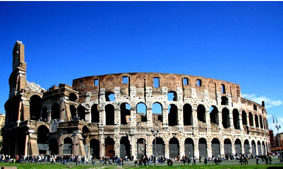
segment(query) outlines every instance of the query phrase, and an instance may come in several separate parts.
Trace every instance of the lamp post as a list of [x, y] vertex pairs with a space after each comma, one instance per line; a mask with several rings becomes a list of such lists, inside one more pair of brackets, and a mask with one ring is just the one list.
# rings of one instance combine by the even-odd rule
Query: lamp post
[[[273, 116], [273, 122], [275, 124], [275, 127], [277, 129], [277, 135], [278, 135], [278, 137], [279, 137], [279, 130], [282, 127], [278, 124], [278, 119], [276, 117]], [[279, 140], [279, 150], [280, 150], [280, 157], [281, 157], [281, 140]], [[278, 138], [279, 139], [279, 138]]]

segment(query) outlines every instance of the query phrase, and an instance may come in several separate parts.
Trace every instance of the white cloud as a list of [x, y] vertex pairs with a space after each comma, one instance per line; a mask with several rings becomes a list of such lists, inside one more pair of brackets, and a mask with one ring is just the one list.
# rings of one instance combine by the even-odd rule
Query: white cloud
[[268, 98], [265, 96], [257, 96], [254, 94], [242, 94], [242, 98], [243, 97], [258, 103], [261, 104], [262, 101], [265, 101], [265, 107], [267, 108], [271, 108], [271, 107], [283, 105], [283, 101], [279, 100], [273, 100], [269, 98]]

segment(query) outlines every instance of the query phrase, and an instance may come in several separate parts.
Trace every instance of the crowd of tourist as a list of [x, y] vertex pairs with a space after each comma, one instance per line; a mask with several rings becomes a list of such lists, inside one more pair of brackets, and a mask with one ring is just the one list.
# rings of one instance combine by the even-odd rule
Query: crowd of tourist
[[[221, 156], [209, 158], [208, 157], [202, 158], [201, 155], [198, 159], [196, 157], [189, 157], [185, 156], [174, 158], [175, 159], [166, 158], [163, 156], [153, 156], [148, 157], [144, 155], [134, 160], [134, 157], [128, 157], [122, 158], [117, 156], [109, 157], [102, 157], [98, 159], [93, 156], [87, 157], [88, 156], [72, 155], [49, 155], [27, 156], [20, 156], [16, 155], [12, 157], [9, 155], [0, 154], [0, 162], [35, 163], [65, 164], [82, 165], [86, 164], [89, 165], [124, 165], [124, 161], [132, 161], [135, 166], [142, 166], [162, 164], [167, 164], [168, 166], [173, 165], [173, 162], [183, 163], [184, 165], [188, 164], [189, 165], [197, 165], [197, 159], [199, 164], [200, 163], [206, 164], [210, 161], [217, 165], [221, 164], [223, 160], [230, 160], [228, 161], [238, 160], [241, 165], [247, 165], [250, 158], [251, 159], [255, 159], [256, 164], [272, 164], [272, 160], [271, 155], [263, 155], [259, 156], [247, 155], [241, 154], [243, 155], [229, 155], [224, 158], [219, 157]], [[278, 155], [278, 158], [282, 164], [283, 161], [283, 155]]]

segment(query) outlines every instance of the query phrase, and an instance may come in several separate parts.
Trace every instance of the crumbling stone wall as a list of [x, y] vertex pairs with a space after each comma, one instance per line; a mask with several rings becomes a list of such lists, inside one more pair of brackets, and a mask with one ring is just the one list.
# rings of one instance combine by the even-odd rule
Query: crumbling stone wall
[[[24, 63], [23, 46], [22, 42], [17, 42], [14, 50], [19, 51], [20, 55], [14, 55], [14, 62], [18, 67], [14, 65], [10, 80], [10, 97], [5, 106], [8, 119], [4, 129], [4, 152], [11, 154], [60, 154], [93, 155], [97, 157], [117, 155], [139, 157], [143, 155], [161, 155], [172, 158], [185, 155], [190, 156], [223, 156], [231, 154], [266, 154], [269, 150], [267, 115], [263, 102], [261, 105], [241, 97], [240, 86], [229, 82], [203, 77], [178, 74], [156, 73], [124, 73], [85, 77], [73, 80], [72, 87], [65, 84], [54, 86], [46, 90], [35, 84], [26, 81], [25, 72], [26, 68]], [[16, 139], [16, 147], [12, 148], [11, 143], [14, 143], [11, 138]], [[46, 142], [42, 139], [44, 135], [49, 135]], [[23, 85], [17, 86], [19, 79]], [[12, 110], [13, 105], [19, 105]], [[20, 132], [20, 135], [13, 135]]]

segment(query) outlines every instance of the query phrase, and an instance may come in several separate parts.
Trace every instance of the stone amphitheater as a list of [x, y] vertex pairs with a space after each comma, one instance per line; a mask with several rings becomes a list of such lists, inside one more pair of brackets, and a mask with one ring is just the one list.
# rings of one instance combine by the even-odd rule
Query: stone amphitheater
[[26, 65], [24, 55], [24, 43], [17, 41], [13, 50], [13, 69], [9, 79], [10, 90], [9, 97], [5, 105], [6, 115], [6, 122], [2, 132], [4, 140], [3, 153], [12, 155], [67, 154], [93, 156], [97, 158], [114, 156], [139, 158], [143, 155], [149, 156], [154, 155], [163, 156], [167, 158], [175, 158], [183, 156], [208, 157], [246, 154], [261, 155], [270, 152], [269, 145], [267, 114], [264, 103], [259, 104], [241, 97], [240, 85], [234, 83], [202, 77], [179, 74], [155, 73], [125, 73], [91, 76], [74, 79], [72, 86], [61, 84], [52, 87], [46, 90], [34, 83], [28, 82], [26, 78]]

